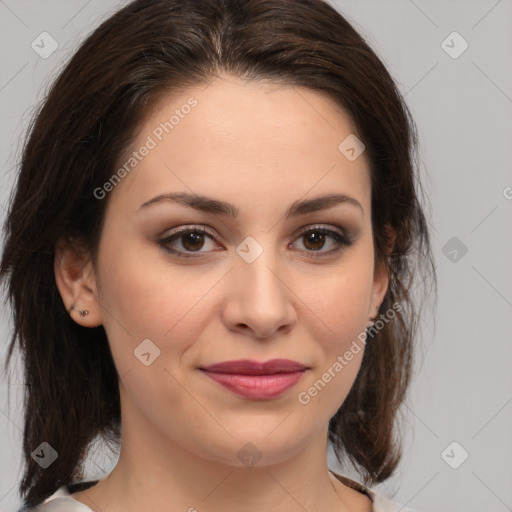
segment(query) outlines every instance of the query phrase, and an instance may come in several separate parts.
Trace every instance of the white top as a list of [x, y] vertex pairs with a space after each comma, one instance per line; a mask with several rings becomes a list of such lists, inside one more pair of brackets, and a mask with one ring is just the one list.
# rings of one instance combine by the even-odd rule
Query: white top
[[[84, 504], [72, 498], [66, 486], [63, 486], [38, 506], [32, 509], [33, 512], [95, 512]], [[404, 507], [397, 503], [389, 500], [366, 486], [329, 470], [336, 478], [346, 485], [368, 496], [373, 503], [372, 512], [414, 512], [412, 509]]]

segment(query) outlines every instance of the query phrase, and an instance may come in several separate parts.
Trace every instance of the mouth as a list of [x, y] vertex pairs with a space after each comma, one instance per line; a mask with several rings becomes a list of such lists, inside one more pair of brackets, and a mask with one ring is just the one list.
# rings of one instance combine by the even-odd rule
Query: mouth
[[309, 368], [305, 365], [295, 361], [284, 359], [274, 359], [266, 362], [260, 362], [248, 360], [227, 361], [199, 368], [205, 375], [231, 392], [247, 398], [264, 400], [278, 397], [296, 385]]

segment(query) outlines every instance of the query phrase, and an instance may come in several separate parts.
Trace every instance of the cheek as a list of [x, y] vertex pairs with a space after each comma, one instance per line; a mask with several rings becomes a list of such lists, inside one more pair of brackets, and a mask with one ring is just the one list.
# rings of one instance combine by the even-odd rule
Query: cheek
[[306, 324], [310, 338], [315, 341], [311, 346], [311, 353], [315, 353], [317, 366], [300, 388], [297, 397], [299, 403], [307, 407], [308, 414], [318, 415], [326, 421], [334, 415], [345, 399], [355, 380], [361, 364], [365, 346], [365, 336], [373, 279], [373, 259], [368, 256], [371, 252], [363, 251], [351, 255], [344, 264], [314, 280], [315, 286], [304, 286], [299, 293], [305, 304], [303, 315], [309, 314], [311, 319]]
[[[316, 319], [315, 326], [320, 329], [317, 335], [312, 334], [312, 338], [319, 338], [320, 332], [325, 344], [329, 345], [331, 349], [343, 348], [343, 344], [348, 342], [366, 328], [372, 292], [373, 276], [373, 260], [363, 253], [354, 254], [342, 264], [327, 272], [323, 271], [313, 278], [309, 277], [299, 276], [294, 290], [304, 304], [304, 312], [309, 311]], [[314, 322], [310, 322], [311, 327]]]
[[128, 371], [135, 362], [133, 351], [146, 339], [151, 340], [162, 353], [174, 355], [173, 360], [188, 347], [204, 328], [205, 324], [211, 320], [208, 316], [208, 294], [220, 277], [216, 274], [206, 272], [201, 266], [182, 268], [166, 262], [165, 258], [158, 254], [157, 249], [147, 246], [123, 244], [122, 237], [112, 237], [108, 242], [104, 242], [101, 248], [101, 266], [99, 274], [100, 296], [104, 325], [112, 350], [113, 355], [120, 374]]

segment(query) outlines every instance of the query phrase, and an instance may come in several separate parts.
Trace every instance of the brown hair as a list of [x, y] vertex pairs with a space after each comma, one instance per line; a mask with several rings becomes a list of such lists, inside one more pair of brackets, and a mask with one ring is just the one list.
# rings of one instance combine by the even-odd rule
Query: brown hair
[[[29, 129], [6, 224], [6, 240], [0, 268], [0, 278], [6, 281], [14, 318], [14, 330], [6, 362], [7, 368], [17, 342], [22, 353], [26, 386], [23, 447], [25, 470], [20, 489], [27, 506], [36, 506], [58, 488], [77, 479], [91, 443], [99, 434], [110, 445], [119, 442], [121, 424], [118, 379], [104, 328], [83, 328], [69, 317], [56, 286], [53, 268], [56, 242], [62, 237], [79, 241], [95, 257], [108, 198], [100, 201], [92, 193], [111, 177], [121, 154], [128, 148], [149, 109], [166, 93], [206, 82], [222, 71], [246, 80], [269, 80], [325, 92], [349, 113], [370, 161], [372, 221], [376, 264], [385, 263], [391, 281], [380, 311], [388, 311], [396, 302], [402, 306], [393, 320], [386, 323], [367, 344], [360, 371], [346, 400], [329, 424], [329, 439], [339, 460], [350, 460], [368, 485], [390, 477], [401, 457], [400, 441], [395, 438], [395, 420], [410, 381], [418, 318], [411, 294], [415, 280], [423, 271], [436, 282], [427, 222], [419, 201], [420, 184], [415, 163], [416, 131], [408, 110], [386, 67], [344, 17], [323, 0], [135, 0], [106, 20], [86, 39], [57, 78]], [[58, 459], [43, 470], [30, 455], [44, 440], [58, 451]], [[386, 257], [388, 225], [397, 232], [391, 256]]]

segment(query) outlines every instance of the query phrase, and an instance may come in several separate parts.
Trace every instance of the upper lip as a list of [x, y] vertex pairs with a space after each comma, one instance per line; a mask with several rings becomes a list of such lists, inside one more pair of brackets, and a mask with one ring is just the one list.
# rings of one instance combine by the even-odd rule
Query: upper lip
[[299, 362], [287, 359], [274, 359], [263, 362], [254, 361], [252, 360], [245, 359], [241, 360], [234, 360], [222, 362], [199, 368], [202, 370], [215, 373], [254, 375], [267, 375], [281, 373], [291, 373], [307, 369], [307, 366]]

